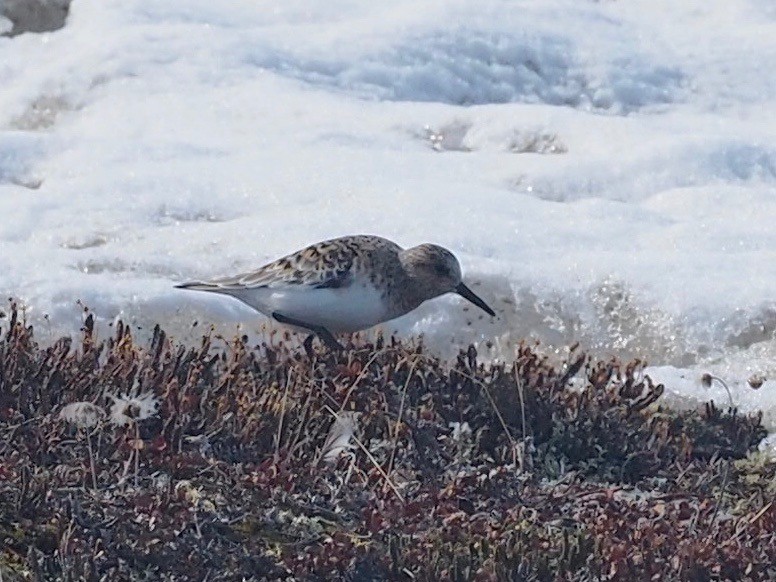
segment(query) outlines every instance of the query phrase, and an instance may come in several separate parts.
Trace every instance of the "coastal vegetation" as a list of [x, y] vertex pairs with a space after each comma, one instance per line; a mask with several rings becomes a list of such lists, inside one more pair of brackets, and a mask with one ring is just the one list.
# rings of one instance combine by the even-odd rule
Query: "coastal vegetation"
[[763, 580], [776, 578], [776, 463], [756, 449], [766, 434], [759, 415], [742, 415], [728, 405], [709, 402], [692, 411], [669, 410], [660, 402], [664, 388], [645, 375], [643, 361], [597, 360], [573, 345], [561, 355], [544, 353], [541, 345], [520, 345], [513, 363], [484, 363], [471, 345], [448, 363], [426, 354], [421, 343], [379, 338], [373, 343], [354, 339], [341, 354], [321, 348], [312, 361], [280, 333], [259, 345], [206, 332], [198, 345], [181, 345], [157, 327], [149, 344], [140, 346], [124, 323], [97, 329], [87, 310], [80, 338], [39, 345], [21, 310], [12, 304], [2, 318], [0, 346], [0, 579], [5, 580], [329, 580]]

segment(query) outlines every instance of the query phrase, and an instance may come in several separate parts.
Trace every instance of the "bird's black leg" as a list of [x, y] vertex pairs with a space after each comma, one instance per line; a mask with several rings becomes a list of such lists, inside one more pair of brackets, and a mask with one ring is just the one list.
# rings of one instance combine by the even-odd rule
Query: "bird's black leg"
[[309, 334], [303, 342], [303, 346], [307, 354], [309, 359], [312, 360], [314, 356], [314, 353], [312, 345], [313, 339], [315, 336], [315, 334]]
[[325, 328], [321, 326], [316, 328], [315, 332], [322, 341], [332, 350], [338, 352], [344, 351], [344, 348], [331, 333]]
[[[307, 323], [301, 321], [284, 315], [277, 312], [273, 312], [272, 317], [281, 323], [298, 327], [309, 330], [316, 335], [331, 349], [335, 351], [341, 351], [345, 349], [325, 327]], [[303, 344], [309, 356], [312, 352], [312, 335], [307, 338]]]

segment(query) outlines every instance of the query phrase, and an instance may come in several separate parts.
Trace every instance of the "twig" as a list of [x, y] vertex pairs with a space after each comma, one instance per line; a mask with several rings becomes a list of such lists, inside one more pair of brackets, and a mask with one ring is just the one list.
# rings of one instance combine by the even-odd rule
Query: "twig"
[[134, 487], [137, 488], [138, 484], [139, 462], [139, 456], [140, 452], [139, 445], [140, 439], [139, 426], [137, 421], [134, 421], [135, 433], [135, 437], [133, 445], [134, 457]]
[[710, 386], [714, 380], [720, 383], [724, 388], [727, 393], [729, 400], [731, 411], [735, 407], [733, 399], [732, 394], [726, 382], [721, 378], [707, 373], [702, 376], [702, 381], [706, 386]]
[[513, 459], [513, 463], [517, 464], [517, 459], [516, 452], [517, 444], [511, 433], [490, 392], [488, 388], [484, 383], [473, 376], [457, 369], [452, 371], [470, 380], [482, 388], [486, 395], [504, 431], [511, 446]]
[[368, 371], [369, 367], [376, 359], [380, 355], [389, 349], [384, 347], [380, 350], [376, 351], [368, 361], [366, 365], [361, 370], [353, 383], [346, 394], [340, 406], [340, 411], [342, 411], [346, 405], [352, 393]]
[[725, 542], [725, 545], [729, 544], [733, 542], [739, 538], [741, 534], [745, 531], [747, 526], [754, 524], [758, 520], [772, 507], [774, 502], [769, 502], [762, 508], [753, 516], [749, 519], [745, 526], [737, 530], [735, 534]]
[[310, 381], [309, 377], [306, 377], [308, 390], [307, 391], [302, 409], [299, 415], [300, 420], [295, 435], [288, 445], [288, 450], [290, 455], [293, 456], [295, 450], [297, 445], [300, 441], [302, 433], [307, 426], [308, 414], [311, 407], [312, 399], [312, 391], [314, 388], [314, 384]]
[[715, 508], [714, 513], [712, 517], [711, 524], [713, 526], [716, 520], [719, 510], [721, 504], [724, 496], [727, 484], [729, 473], [730, 464], [729, 460], [726, 460], [725, 463], [723, 479], [720, 491]]
[[520, 401], [521, 412], [522, 432], [522, 438], [524, 442], [526, 438], [526, 423], [525, 406], [523, 385], [518, 373], [518, 365], [515, 361], [513, 368], [513, 372], [517, 388]]
[[89, 454], [90, 468], [91, 472], [93, 489], [96, 491], [98, 487], [97, 486], [96, 471], [95, 467], [94, 454], [92, 445], [91, 440], [91, 434], [87, 429], [86, 434]]
[[195, 502], [193, 509], [193, 513], [196, 535], [197, 539], [202, 539], [202, 534], [199, 522], [197, 508], [196, 504]]
[[393, 445], [388, 466], [388, 474], [390, 474], [392, 470], [396, 451], [398, 445], [399, 431], [403, 415], [404, 405], [409, 384], [413, 376], [418, 359], [414, 358], [410, 367], [408, 375], [403, 387], [398, 417], [395, 425], [393, 439]]
[[279, 453], [280, 445], [285, 414], [289, 387], [291, 383], [291, 375], [294, 369], [290, 367], [286, 381], [283, 398], [281, 405], [281, 412], [275, 440], [275, 457], [277, 460]]

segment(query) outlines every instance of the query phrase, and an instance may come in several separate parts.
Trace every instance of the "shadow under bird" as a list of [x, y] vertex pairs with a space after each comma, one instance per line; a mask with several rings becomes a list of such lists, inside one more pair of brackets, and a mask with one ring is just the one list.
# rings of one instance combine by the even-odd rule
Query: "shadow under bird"
[[211, 292], [229, 295], [283, 324], [309, 332], [304, 344], [307, 353], [312, 356], [312, 339], [316, 335], [333, 350], [343, 349], [333, 334], [355, 332], [401, 316], [415, 309], [425, 301], [450, 292], [457, 293], [490, 315], [495, 316], [494, 311], [462, 282], [460, 263], [449, 250], [435, 244], [424, 244], [406, 249], [389, 240], [377, 236], [357, 235], [322, 241], [247, 273], [205, 281], [197, 281], [180, 284], [177, 288]]

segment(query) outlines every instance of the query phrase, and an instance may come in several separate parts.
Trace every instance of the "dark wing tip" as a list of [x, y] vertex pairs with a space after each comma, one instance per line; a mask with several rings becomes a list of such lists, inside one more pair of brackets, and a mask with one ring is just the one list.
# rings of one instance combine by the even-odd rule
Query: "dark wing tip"
[[319, 289], [337, 289], [342, 288], [347, 286], [349, 282], [348, 277], [344, 277], [333, 277], [325, 281], [315, 285], [314, 288]]
[[174, 284], [174, 288], [179, 289], [202, 290], [213, 290], [217, 288], [210, 284], [204, 282], [198, 281], [192, 281], [184, 283], [175, 285]]

